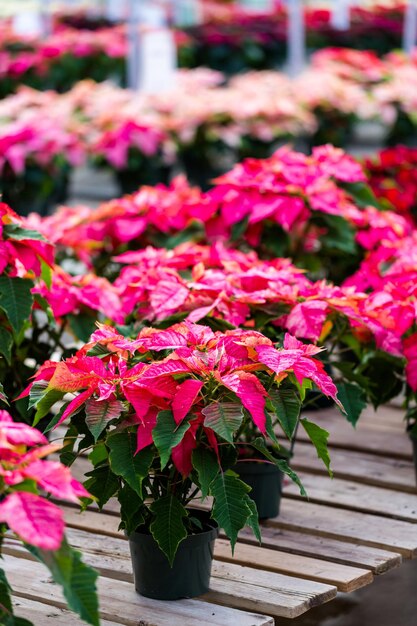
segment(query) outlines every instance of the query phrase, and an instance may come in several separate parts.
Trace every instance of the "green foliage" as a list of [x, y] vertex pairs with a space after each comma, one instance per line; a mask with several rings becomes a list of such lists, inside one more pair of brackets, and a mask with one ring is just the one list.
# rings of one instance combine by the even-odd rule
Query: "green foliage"
[[300, 413], [301, 403], [295, 391], [291, 389], [272, 389], [269, 393], [273, 410], [277, 418], [279, 423], [288, 439], [292, 441]]
[[260, 544], [262, 540], [259, 524], [259, 519], [258, 510], [255, 502], [247, 494], [246, 497], [245, 502], [250, 510], [251, 514], [247, 521], [247, 524], [251, 529]]
[[316, 449], [318, 457], [323, 461], [328, 471], [330, 476], [333, 476], [333, 472], [330, 468], [330, 458], [327, 445], [329, 435], [328, 431], [324, 430], [316, 424], [307, 420], [305, 417], [300, 422]]
[[18, 334], [22, 329], [25, 323], [30, 318], [33, 302], [33, 296], [30, 291], [33, 285], [31, 280], [20, 278], [11, 278], [7, 276], [0, 276], [0, 307], [6, 315], [15, 333]]
[[365, 208], [368, 206], [372, 206], [381, 209], [381, 205], [372, 190], [370, 186], [363, 182], [358, 182], [354, 183], [344, 183], [343, 186], [353, 198], [357, 204], [361, 207]]
[[266, 446], [264, 441], [260, 436], [249, 443], [249, 445], [262, 454], [262, 456], [268, 460], [276, 465], [280, 471], [287, 475], [296, 483], [300, 490], [301, 495], [307, 496], [306, 492], [297, 474], [290, 467], [286, 459], [282, 458], [278, 458], [271, 453]]
[[153, 458], [153, 453], [150, 447], [143, 449], [136, 455], [136, 435], [131, 432], [124, 431], [124, 432], [113, 434], [107, 438], [107, 445], [110, 450], [109, 460], [111, 469], [116, 475], [120, 477], [142, 498], [142, 483], [144, 479], [148, 474]]
[[214, 402], [206, 406], [202, 411], [203, 415], [205, 416], [204, 425], [214, 431], [221, 437], [230, 443], [233, 443], [233, 438], [235, 433], [241, 425], [243, 418], [243, 410], [241, 404], [224, 402]]
[[121, 508], [121, 523], [120, 527], [130, 534], [136, 530], [140, 526], [146, 522], [143, 513], [143, 500], [138, 496], [137, 492], [131, 489], [129, 485], [125, 485], [119, 489], [118, 498]]
[[75, 335], [80, 341], [87, 342], [90, 338], [91, 334], [96, 330], [96, 321], [94, 317], [91, 317], [85, 314], [79, 314], [77, 315], [68, 315], [68, 319], [69, 323], [71, 329]]
[[43, 235], [39, 232], [35, 230], [27, 229], [20, 226], [17, 224], [11, 223], [3, 226], [3, 234], [4, 238], [13, 240], [18, 241], [33, 240], [40, 241], [47, 241]]
[[363, 410], [367, 404], [365, 391], [355, 384], [346, 382], [337, 384], [338, 393], [338, 397], [345, 410], [348, 421], [354, 426], [355, 426]]
[[180, 543], [187, 537], [187, 530], [183, 521], [187, 516], [187, 511], [173, 494], [171, 494], [156, 500], [151, 504], [150, 509], [155, 516], [153, 521], [150, 526], [151, 533], [162, 551], [163, 551], [172, 567], [176, 552]]
[[192, 456], [193, 467], [196, 469], [198, 477], [198, 483], [201, 491], [201, 495], [203, 499], [209, 494], [210, 486], [212, 482], [219, 472], [220, 469], [218, 461], [213, 453], [205, 448], [199, 447], [193, 451]]
[[80, 553], [69, 546], [65, 538], [58, 551], [46, 551], [36, 547], [26, 545], [27, 549], [46, 565], [50, 571], [55, 582], [61, 585], [69, 607], [74, 611], [85, 621], [93, 626], [99, 626], [99, 622], [98, 601], [96, 589], [96, 580], [98, 576], [96, 571], [82, 562]]
[[100, 509], [107, 503], [109, 499], [117, 493], [119, 486], [119, 481], [116, 475], [111, 470], [110, 465], [104, 464], [85, 474], [89, 477], [85, 482], [84, 485], [91, 495], [97, 499], [97, 503]]
[[10, 365], [12, 357], [13, 336], [3, 325], [0, 329], [0, 352], [5, 358], [8, 364]]
[[238, 533], [249, 522], [253, 523], [253, 510], [248, 503], [248, 493], [250, 489], [247, 485], [238, 478], [234, 472], [229, 471], [218, 474], [211, 484], [210, 493], [214, 498], [214, 502], [212, 516], [219, 525], [223, 529], [230, 540], [233, 552], [237, 539]]
[[85, 407], [86, 415], [86, 423], [96, 442], [106, 426], [113, 420], [115, 420], [119, 418], [123, 410], [123, 406], [122, 402], [115, 400], [107, 400], [99, 401], [95, 399], [89, 399], [86, 403]]
[[153, 431], [153, 439], [160, 456], [161, 469], [163, 470], [167, 465], [172, 449], [181, 442], [190, 425], [185, 419], [177, 426], [171, 411], [160, 411], [157, 417], [157, 423]]

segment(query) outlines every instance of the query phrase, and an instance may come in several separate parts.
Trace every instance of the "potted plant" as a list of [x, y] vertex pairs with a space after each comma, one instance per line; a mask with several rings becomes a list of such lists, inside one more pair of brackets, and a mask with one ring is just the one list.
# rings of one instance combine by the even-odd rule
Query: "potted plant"
[[[295, 411], [288, 412], [280, 389], [283, 385], [292, 392], [293, 407], [299, 408], [305, 389], [314, 382], [322, 391], [336, 399], [336, 387], [313, 355], [319, 351], [288, 336], [283, 349], [276, 349], [271, 340], [254, 331], [213, 332], [209, 327], [184, 322], [164, 330], [144, 328], [136, 339], [129, 339], [110, 327], [101, 326], [88, 343], [70, 359], [58, 363], [46, 362], [22, 395], [29, 395], [40, 416], [68, 393], [76, 396], [64, 403], [49, 428], [70, 419], [62, 459], [69, 464], [82, 452], [88, 452], [93, 468], [85, 485], [102, 508], [111, 497], [117, 497], [120, 504], [121, 527], [129, 536], [134, 564], [136, 590], [147, 596], [162, 599], [196, 596], [208, 590], [213, 541], [219, 526], [230, 539], [233, 548], [240, 530], [248, 524], [260, 540], [257, 509], [250, 495], [250, 487], [237, 476], [235, 469], [240, 448], [250, 448], [256, 453], [256, 461], [275, 465], [298, 483], [303, 494], [301, 483], [286, 461], [278, 456], [280, 447], [273, 427], [279, 423], [287, 436], [294, 430]], [[306, 421], [302, 421], [321, 458], [329, 465], [326, 443], [328, 433]]]

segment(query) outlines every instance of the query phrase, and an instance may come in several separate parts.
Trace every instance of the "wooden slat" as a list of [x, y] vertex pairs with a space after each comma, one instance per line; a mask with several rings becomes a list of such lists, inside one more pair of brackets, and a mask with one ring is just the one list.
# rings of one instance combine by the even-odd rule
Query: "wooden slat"
[[[180, 600], [168, 603], [144, 598], [136, 593], [131, 583], [104, 577], [98, 579], [98, 588], [100, 600], [100, 611], [102, 618], [111, 621], [128, 626], [172, 626], [177, 623], [183, 626], [241, 626], [274, 626], [273, 618], [206, 603], [200, 600]], [[46, 568], [34, 561], [29, 564], [21, 559], [5, 554], [4, 565], [15, 596], [43, 602], [54, 607], [65, 608], [66, 604], [59, 586], [53, 583]]]
[[349, 542], [360, 543], [364, 545], [391, 551], [402, 554], [406, 558], [417, 558], [417, 525], [411, 523], [327, 506], [294, 499], [284, 498], [279, 517], [265, 523], [270, 527], [278, 527]]
[[[374, 513], [400, 520], [412, 522], [417, 522], [417, 494], [410, 494], [377, 487], [359, 484], [354, 482], [335, 478], [331, 480], [326, 476], [313, 475], [301, 472], [299, 475], [305, 487], [311, 502], [327, 504], [334, 506], [346, 508], [366, 513]], [[298, 487], [292, 483], [288, 483], [285, 487], [285, 495], [300, 498]]]
[[210, 592], [203, 597], [217, 603], [252, 610], [257, 606], [262, 608], [263, 612], [278, 617], [294, 618], [304, 613], [315, 606], [323, 604], [336, 597], [337, 591], [336, 587], [292, 577], [230, 563], [221, 562], [214, 560], [213, 565]]
[[[287, 530], [275, 526], [271, 527], [262, 525], [262, 545], [267, 548], [275, 549], [305, 556], [313, 556], [317, 559], [368, 569], [377, 574], [382, 574], [393, 568], [397, 567], [401, 564], [402, 556], [388, 551], [329, 538]], [[239, 540], [254, 544], [253, 533], [248, 529], [243, 529], [239, 535]]]
[[[80, 619], [77, 615], [67, 610], [23, 598], [14, 598], [13, 602], [15, 614], [19, 617], [25, 618], [29, 620], [36, 626], [85, 626], [86, 623]], [[106, 620], [101, 620], [101, 626], [119, 626], [121, 622], [110, 621]]]
[[234, 560], [240, 563], [246, 563], [258, 569], [268, 572], [278, 572], [336, 586], [339, 591], [350, 592], [371, 583], [373, 579], [372, 571], [329, 562], [309, 557], [292, 554], [257, 546], [241, 543], [235, 545], [234, 556], [232, 556], [230, 545], [226, 540], [217, 539], [215, 549], [215, 558], [230, 562]]
[[[290, 618], [297, 617], [317, 604], [322, 604], [334, 598], [337, 592], [336, 587], [296, 578], [272, 572], [259, 570], [236, 563], [225, 563], [214, 560], [213, 564], [210, 591], [202, 597], [209, 602], [240, 609], [255, 610], [261, 605], [263, 612], [276, 616]], [[90, 533], [78, 534], [76, 544], [83, 551], [85, 562], [94, 567], [104, 576], [133, 584], [132, 569], [127, 541], [121, 539], [117, 540], [106, 537], [95, 537]], [[23, 559], [31, 557], [23, 548], [20, 543], [8, 538], [3, 548], [5, 553]]]
[[[414, 464], [408, 460], [377, 456], [373, 454], [349, 450], [344, 450], [330, 447], [331, 464], [336, 478], [351, 479], [357, 482], [416, 494], [417, 492]], [[295, 453], [292, 463], [293, 469], [327, 475], [327, 471], [323, 464], [318, 458], [316, 453], [311, 445], [300, 441], [295, 447]]]
[[[412, 459], [412, 446], [405, 432], [405, 427], [401, 415], [398, 416], [399, 428], [384, 428], [383, 416], [388, 414], [387, 422], [392, 424], [392, 411], [398, 411], [390, 407], [379, 407], [376, 419], [369, 412], [359, 419], [356, 429], [346, 420], [336, 408], [327, 409], [315, 412], [306, 411], [305, 415], [330, 432], [329, 442], [331, 447], [336, 447], [351, 450], [355, 450], [379, 455], [384, 457], [408, 459]], [[299, 441], [309, 441], [303, 429], [299, 429], [298, 437]]]

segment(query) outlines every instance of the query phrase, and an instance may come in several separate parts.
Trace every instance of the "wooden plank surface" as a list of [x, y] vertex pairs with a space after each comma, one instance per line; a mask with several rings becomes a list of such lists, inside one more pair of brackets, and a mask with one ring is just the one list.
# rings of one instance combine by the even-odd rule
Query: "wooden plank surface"
[[[184, 626], [252, 626], [273, 626], [273, 619], [265, 616], [210, 604], [201, 600], [180, 600], [173, 602], [156, 601], [138, 595], [131, 583], [101, 576], [98, 580], [98, 588], [100, 600], [100, 612], [103, 619], [127, 626], [170, 626], [177, 624]], [[65, 608], [66, 604], [59, 586], [52, 582], [49, 573], [44, 566], [34, 561], [30, 561], [30, 567], [21, 559], [5, 554], [4, 566], [16, 597], [39, 601], [52, 607]]]
[[[308, 473], [300, 472], [299, 475], [307, 492], [310, 501], [354, 510], [366, 513], [374, 513], [400, 520], [417, 523], [417, 494], [406, 493], [362, 484], [356, 482], [335, 478], [331, 481], [328, 476], [313, 475]], [[285, 485], [285, 495], [297, 498], [301, 498], [298, 487], [291, 482]]]
[[[249, 565], [257, 569], [284, 574], [335, 586], [341, 591], [351, 591], [372, 582], [373, 577], [370, 568], [348, 566], [313, 558], [312, 556], [304, 556], [256, 545], [238, 542], [233, 556], [231, 552], [230, 543], [225, 539], [217, 539], [215, 546], [215, 559], [242, 565]], [[107, 537], [103, 543], [101, 536], [95, 539], [90, 533], [74, 529], [68, 529], [67, 535], [72, 545], [87, 554], [93, 548], [95, 553], [102, 558], [101, 571], [105, 568], [108, 560], [110, 570], [120, 568], [116, 560], [121, 556], [127, 560], [119, 570], [128, 574], [125, 579], [130, 579], [131, 567], [127, 545], [124, 538]], [[387, 553], [385, 560], [398, 564], [400, 560], [399, 554], [396, 560], [391, 553]], [[109, 526], [110, 534], [114, 533], [114, 519]], [[86, 518], [86, 527], [90, 520]]]
[[[331, 464], [336, 478], [351, 479], [361, 483], [417, 494], [415, 471], [413, 462], [405, 459], [378, 456], [374, 454], [330, 447]], [[318, 458], [316, 452], [310, 444], [299, 441], [295, 447], [292, 463], [293, 468], [297, 470], [303, 470], [310, 473], [327, 475], [327, 471], [323, 464]]]
[[[365, 452], [375, 454], [383, 457], [398, 458], [412, 460], [412, 446], [405, 432], [404, 411], [391, 407], [379, 407], [377, 414], [371, 409], [366, 409], [358, 422], [356, 430], [336, 408], [325, 409], [318, 411], [310, 412], [306, 411], [304, 415], [330, 432], [329, 443], [331, 447]], [[307, 441], [307, 435], [299, 428], [298, 439], [302, 441]]]
[[[302, 578], [337, 587], [341, 591], [351, 591], [372, 582], [373, 577], [371, 571], [363, 568], [328, 562], [310, 557], [297, 555], [270, 549], [256, 545], [251, 545], [238, 543], [232, 556], [229, 542], [224, 539], [217, 539], [215, 547], [215, 559], [246, 566], [249, 565], [258, 569]], [[104, 558], [110, 555], [110, 563], [113, 555], [117, 557], [121, 554], [129, 555], [125, 539], [120, 538], [114, 518], [110, 516], [104, 529], [108, 531], [109, 537], [104, 544], [99, 540], [91, 542], [91, 536], [78, 530], [68, 530], [68, 536], [72, 544], [84, 552], [88, 552], [93, 544], [96, 552]], [[90, 525], [94, 523], [97, 514], [86, 512], [81, 515], [83, 527], [86, 531]], [[67, 522], [74, 519], [71, 509], [67, 515]], [[76, 519], [79, 528], [81, 519]], [[126, 571], [130, 572], [130, 561]]]
[[[90, 511], [80, 514], [74, 509], [65, 506], [66, 523], [71, 527], [85, 532], [75, 532], [69, 528], [68, 535], [71, 543], [82, 551], [89, 563], [107, 575], [113, 574], [124, 580], [131, 580], [131, 567], [127, 541], [117, 529], [118, 521], [116, 517]], [[283, 617], [294, 617], [308, 610], [312, 605], [314, 594], [314, 602], [323, 603], [334, 597], [336, 593], [336, 581], [325, 580], [325, 574], [319, 579], [304, 575], [299, 578], [290, 577], [285, 574], [297, 575], [296, 561], [302, 575], [302, 568], [309, 566], [313, 572], [313, 558], [300, 563], [299, 558], [282, 552], [282, 564], [267, 570], [268, 587], [274, 591], [275, 596], [269, 609], [262, 609], [265, 613]], [[243, 548], [242, 559], [238, 555], [233, 559], [226, 542], [220, 540], [219, 549], [227, 566], [215, 560], [212, 572], [211, 594], [206, 599], [232, 606], [245, 607], [252, 610], [261, 602], [264, 607], [269, 606], [270, 593], [266, 594], [263, 588], [263, 571], [249, 566], [253, 566], [254, 552], [261, 553], [264, 549], [251, 547], [249, 561]], [[345, 570], [342, 575], [339, 571], [339, 584], [360, 587], [372, 581], [372, 573], [352, 568], [348, 577]], [[96, 528], [100, 518], [101, 533], [107, 537], [92, 536], [88, 533], [89, 529]], [[231, 582], [236, 582], [236, 567], [242, 582], [241, 588]], [[315, 566], [316, 573], [323, 569], [323, 565], [319, 560]], [[250, 578], [245, 575], [250, 568]], [[338, 567], [333, 567], [334, 574]], [[248, 584], [244, 585], [245, 578]]]
[[[262, 524], [262, 543], [263, 547], [305, 556], [311, 556], [318, 559], [371, 570], [376, 574], [381, 574], [400, 565], [402, 560], [402, 556], [389, 551], [329, 538], [289, 530], [274, 526], [268, 526]], [[254, 544], [253, 533], [248, 529], [243, 529], [239, 536], [239, 540]]]
[[215, 559], [231, 562], [236, 561], [242, 563], [247, 563], [258, 569], [268, 572], [277, 572], [310, 580], [336, 586], [339, 591], [350, 592], [371, 583], [373, 579], [372, 571], [325, 561], [309, 557], [282, 552], [278, 550], [241, 543], [236, 544], [233, 558], [229, 542], [218, 538], [215, 548]]
[[[201, 598], [213, 603], [255, 612], [259, 606], [263, 607], [262, 611], [270, 615], [289, 618], [297, 617], [317, 604], [322, 604], [334, 598], [337, 592], [336, 587], [298, 578], [291, 577], [274, 572], [259, 570], [236, 563], [222, 562], [214, 560], [213, 564], [210, 591]], [[127, 541], [121, 539], [117, 540], [104, 537], [95, 538], [91, 533], [84, 533], [83, 537], [79, 532], [77, 540], [69, 534], [70, 542], [74, 538], [78, 548], [82, 549], [85, 562], [94, 567], [104, 576], [119, 581], [133, 583], [132, 569]], [[5, 553], [20, 559], [31, 559], [20, 543], [12, 539], [7, 539], [4, 548]]]
[[331, 506], [321, 505], [295, 499], [284, 498], [279, 517], [267, 521], [265, 525], [269, 527], [277, 527], [344, 541], [356, 543], [398, 553], [407, 558], [417, 558], [417, 526], [412, 523], [344, 509], [335, 508]]
[[[13, 604], [15, 614], [19, 617], [25, 618], [29, 620], [36, 626], [84, 626], [87, 624], [79, 618], [76, 614], [68, 610], [52, 606], [35, 601], [22, 598], [14, 598]], [[101, 626], [119, 626], [120, 622], [101, 620]]]

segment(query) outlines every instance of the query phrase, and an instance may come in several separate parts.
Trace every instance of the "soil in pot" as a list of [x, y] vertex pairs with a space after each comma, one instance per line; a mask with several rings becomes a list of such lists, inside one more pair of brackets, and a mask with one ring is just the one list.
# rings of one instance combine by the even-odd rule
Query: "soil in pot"
[[273, 518], [279, 515], [282, 490], [283, 474], [274, 464], [262, 462], [255, 460], [249, 460], [245, 461], [239, 461], [233, 469], [239, 474], [240, 479], [252, 488], [249, 495], [254, 501], [258, 511], [259, 519], [266, 519]]
[[172, 600], [196, 597], [205, 593], [209, 590], [209, 586], [214, 549], [214, 543], [219, 531], [216, 523], [210, 519], [206, 511], [193, 511], [192, 515], [199, 518], [203, 527], [202, 531], [188, 536], [179, 546], [172, 567], [152, 536], [146, 529], [140, 528], [129, 536], [129, 540], [136, 591], [143, 596], [161, 600]]

